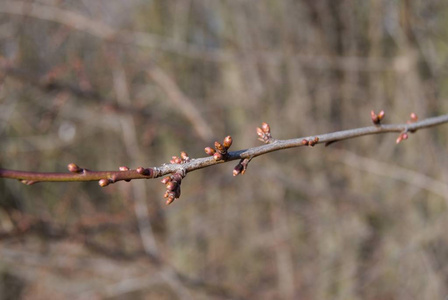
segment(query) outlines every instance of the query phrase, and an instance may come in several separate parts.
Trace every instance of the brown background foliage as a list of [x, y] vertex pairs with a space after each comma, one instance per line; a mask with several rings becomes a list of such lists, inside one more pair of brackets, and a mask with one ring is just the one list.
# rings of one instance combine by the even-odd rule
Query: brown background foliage
[[[82, 1], [58, 0], [27, 1], [35, 6], [21, 6], [26, 2], [0, 0], [0, 162], [3, 168], [42, 171], [64, 171], [70, 162], [98, 170], [160, 165], [184, 149], [192, 157], [204, 157], [203, 148], [230, 134], [234, 139], [233, 150], [257, 146], [255, 127], [264, 121], [270, 123], [274, 137], [284, 139], [370, 125], [370, 110], [386, 110], [386, 122], [402, 123], [415, 111], [421, 119], [447, 112], [448, 2], [434, 0], [368, 1], [343, 0], [233, 1], [183, 0]], [[446, 235], [448, 187], [447, 127], [419, 131], [397, 147], [394, 135], [372, 136], [341, 142], [326, 148], [322, 146], [281, 151], [253, 159], [245, 176], [232, 177], [233, 162], [193, 172], [184, 179], [182, 197], [169, 207], [163, 206], [163, 185], [154, 180], [115, 184], [103, 189], [94, 183], [40, 183], [29, 187], [12, 180], [0, 180], [0, 293], [4, 299], [154, 299], [219, 299], [223, 298], [286, 299], [443, 299], [448, 293], [448, 239]], [[177, 273], [171, 273], [148, 258], [148, 253], [159, 253]]]

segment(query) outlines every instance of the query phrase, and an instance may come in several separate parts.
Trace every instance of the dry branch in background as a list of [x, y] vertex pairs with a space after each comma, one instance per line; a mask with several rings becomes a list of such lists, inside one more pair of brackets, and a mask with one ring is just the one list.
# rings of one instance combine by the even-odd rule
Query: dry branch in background
[[339, 141], [368, 135], [397, 132], [399, 135], [396, 141], [397, 144], [407, 139], [410, 133], [414, 133], [419, 129], [437, 126], [448, 122], [448, 114], [430, 118], [419, 121], [415, 113], [410, 114], [410, 121], [403, 124], [381, 124], [385, 114], [382, 110], [378, 115], [371, 111], [371, 118], [374, 126], [353, 129], [318, 135], [285, 140], [273, 139], [270, 127], [266, 122], [256, 130], [260, 140], [267, 144], [266, 145], [230, 152], [228, 150], [232, 144], [232, 138], [228, 135], [222, 143], [215, 141], [214, 149], [206, 146], [205, 151], [210, 157], [191, 159], [185, 152], [181, 152], [180, 157], [173, 156], [169, 164], [164, 164], [158, 167], [138, 167], [132, 170], [125, 166], [119, 167], [119, 171], [93, 171], [82, 168], [72, 162], [68, 166], [69, 173], [52, 173], [34, 172], [0, 169], [0, 177], [20, 180], [24, 184], [31, 185], [39, 182], [84, 181], [98, 181], [99, 185], [103, 187], [122, 180], [127, 181], [134, 179], [152, 179], [168, 175], [161, 182], [166, 185], [167, 190], [165, 196], [167, 205], [180, 197], [180, 186], [182, 180], [188, 172], [239, 159], [240, 161], [235, 167], [233, 171], [234, 176], [245, 173], [250, 160], [258, 156], [279, 150], [304, 146], [313, 146], [324, 143], [326, 146]]

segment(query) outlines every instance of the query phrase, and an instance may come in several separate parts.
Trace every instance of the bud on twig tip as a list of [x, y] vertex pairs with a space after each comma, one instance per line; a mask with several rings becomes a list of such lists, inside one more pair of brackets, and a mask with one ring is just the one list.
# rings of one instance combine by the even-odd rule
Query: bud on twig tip
[[261, 130], [262, 129], [264, 133], [270, 133], [270, 127], [268, 123], [264, 122], [262, 124]]
[[244, 167], [243, 166], [241, 163], [238, 163], [235, 167], [232, 172], [233, 176], [235, 176], [239, 175], [242, 171]]
[[232, 144], [233, 141], [231, 136], [226, 136], [223, 141], [223, 146], [228, 149]]
[[182, 151], [180, 155], [180, 157], [183, 163], [184, 162], [188, 162], [190, 161], [190, 157], [188, 155], [185, 151]]

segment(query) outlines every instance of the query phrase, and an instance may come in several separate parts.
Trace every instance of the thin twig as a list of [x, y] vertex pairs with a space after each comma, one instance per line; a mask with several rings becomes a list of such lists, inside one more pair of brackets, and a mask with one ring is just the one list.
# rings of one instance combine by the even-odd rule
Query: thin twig
[[448, 123], [448, 114], [440, 116], [429, 118], [409, 124], [399, 124], [379, 125], [353, 129], [318, 135], [286, 140], [274, 140], [268, 144], [238, 151], [228, 152], [224, 160], [216, 160], [213, 156], [194, 159], [190, 159], [189, 162], [164, 164], [158, 167], [154, 167], [144, 168], [140, 167], [135, 170], [113, 171], [92, 171], [85, 169], [77, 169], [69, 173], [54, 173], [32, 172], [3, 169], [0, 169], [0, 177], [20, 180], [24, 183], [29, 184], [40, 182], [75, 181], [98, 181], [104, 179], [108, 180], [108, 184], [123, 180], [142, 179], [152, 179], [175, 173], [184, 174], [200, 169], [235, 160], [250, 159], [268, 153], [285, 149], [299, 147], [307, 145], [306, 141], [312, 141], [314, 146], [316, 144], [329, 143], [369, 135], [388, 133], [413, 133], [419, 129], [428, 128]]

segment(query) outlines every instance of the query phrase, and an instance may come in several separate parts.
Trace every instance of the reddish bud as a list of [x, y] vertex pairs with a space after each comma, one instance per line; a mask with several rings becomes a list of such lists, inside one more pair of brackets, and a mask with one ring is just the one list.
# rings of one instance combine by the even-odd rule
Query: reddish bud
[[178, 183], [175, 181], [171, 181], [167, 183], [166, 186], [167, 190], [169, 191], [173, 191], [178, 187]]
[[68, 170], [73, 173], [80, 173], [84, 170], [75, 164], [73, 163], [71, 163], [67, 165]]
[[185, 151], [182, 151], [180, 155], [180, 156], [182, 160], [182, 161], [186, 162], [190, 161], [190, 157], [188, 155]]
[[261, 138], [265, 135], [262, 129], [258, 127], [257, 127], [256, 131], [257, 129], [257, 135]]
[[233, 140], [232, 142], [232, 137], [230, 136], [228, 136], [224, 138], [223, 142], [223, 146], [228, 149], [232, 144]]
[[384, 110], [381, 110], [378, 115], [377, 117], [380, 122], [383, 118], [384, 118], [385, 114]]
[[100, 179], [99, 182], [98, 182], [101, 187], [105, 187], [109, 185], [110, 183], [111, 182], [107, 179]]
[[143, 168], [144, 167], [139, 167], [136, 169], [137, 173], [138, 173], [142, 175], [149, 175], [150, 173], [149, 169]]
[[306, 145], [305, 146], [309, 144], [308, 140], [304, 139], [301, 141], [302, 145]]
[[240, 174], [243, 170], [243, 165], [240, 164], [242, 163], [238, 163], [233, 170], [233, 176], [236, 176]]
[[414, 122], [418, 121], [418, 117], [415, 113], [411, 113], [410, 116], [412, 122]]
[[270, 133], [270, 127], [268, 123], [264, 122], [263, 121], [261, 128], [264, 133]]
[[315, 137], [313, 141], [316, 143], [318, 143], [319, 139], [318, 137]]
[[176, 156], [172, 156], [172, 159], [170, 161], [171, 164], [180, 164], [182, 163], [182, 159]]
[[165, 177], [160, 181], [164, 184], [165, 184], [171, 181], [171, 177], [169, 176], [167, 176]]
[[166, 201], [166, 205], [170, 205], [175, 199], [174, 195], [170, 195]]
[[405, 132], [404, 132], [400, 134], [396, 141], [397, 145], [398, 144], [402, 141], [408, 139], [408, 134]]
[[119, 169], [121, 171], [127, 171], [130, 169], [126, 166], [120, 166]]
[[216, 141], [215, 141], [214, 145], [216, 150], [221, 152], [224, 151], [225, 151], [225, 147], [220, 143]]
[[224, 158], [222, 154], [218, 152], [214, 153], [213, 157], [215, 161], [219, 161], [224, 159], [222, 158]]
[[380, 119], [379, 118], [372, 109], [371, 114], [371, 119], [373, 123], [373, 124], [378, 125], [380, 123]]
[[206, 154], [210, 155], [208, 156], [213, 156], [215, 154], [215, 150], [214, 149], [210, 147], [206, 147], [204, 150]]
[[313, 146], [317, 143], [313, 140], [309, 140], [308, 143], [308, 145], [311, 147], [315, 147]]

